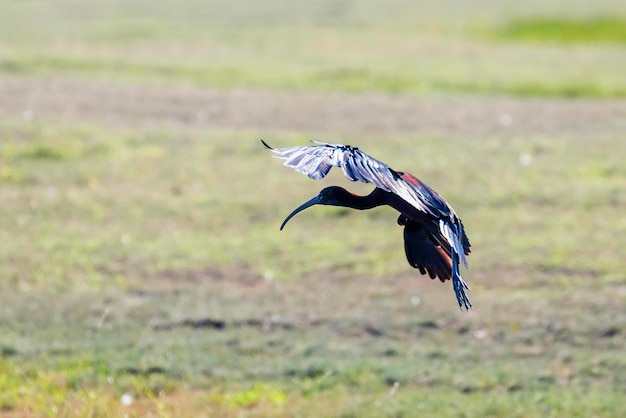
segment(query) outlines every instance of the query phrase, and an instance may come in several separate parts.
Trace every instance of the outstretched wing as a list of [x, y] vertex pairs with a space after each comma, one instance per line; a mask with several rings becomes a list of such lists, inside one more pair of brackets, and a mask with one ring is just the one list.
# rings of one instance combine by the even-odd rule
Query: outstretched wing
[[435, 192], [429, 187], [410, 174], [395, 171], [386, 164], [349, 145], [330, 144], [313, 141], [319, 145], [284, 148], [272, 148], [262, 140], [264, 146], [277, 154], [277, 158], [286, 160], [284, 165], [293, 168], [297, 171], [317, 180], [325, 177], [333, 166], [340, 167], [349, 180], [370, 183], [379, 188], [397, 195], [416, 208], [436, 218], [450, 216], [455, 213], [450, 206]]

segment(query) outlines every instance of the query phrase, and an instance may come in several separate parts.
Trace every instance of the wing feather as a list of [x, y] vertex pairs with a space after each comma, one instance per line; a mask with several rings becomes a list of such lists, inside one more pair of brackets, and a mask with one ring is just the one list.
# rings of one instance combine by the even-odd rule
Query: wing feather
[[282, 148], [272, 148], [264, 142], [266, 147], [276, 153], [276, 157], [285, 160], [284, 165], [317, 180], [325, 177], [333, 166], [340, 167], [349, 180], [369, 183], [383, 190], [396, 194], [416, 208], [434, 217], [449, 216], [454, 213], [450, 206], [433, 190], [421, 182], [407, 182], [400, 173], [392, 169], [388, 165], [349, 145], [333, 144], [318, 142], [313, 146], [309, 146]]

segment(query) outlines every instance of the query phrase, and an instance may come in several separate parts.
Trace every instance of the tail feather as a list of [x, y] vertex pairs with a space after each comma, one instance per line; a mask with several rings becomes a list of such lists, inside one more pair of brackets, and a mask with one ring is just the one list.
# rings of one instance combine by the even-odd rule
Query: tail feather
[[462, 278], [460, 273], [459, 262], [459, 257], [457, 253], [453, 250], [452, 265], [452, 282], [455, 293], [460, 309], [463, 310], [463, 309], [468, 310], [472, 308], [472, 304], [467, 295], [466, 290], [471, 290], [467, 284]]
[[460, 222], [452, 223], [446, 219], [442, 219], [439, 224], [441, 233], [447, 239], [450, 244], [451, 249], [452, 269], [452, 280], [453, 288], [455, 292], [457, 300], [461, 309], [469, 310], [472, 306], [465, 290], [470, 290], [469, 286], [465, 283], [461, 276], [460, 269], [460, 261], [468, 268], [468, 263], [465, 254], [465, 249], [462, 240], [464, 236], [463, 226]]

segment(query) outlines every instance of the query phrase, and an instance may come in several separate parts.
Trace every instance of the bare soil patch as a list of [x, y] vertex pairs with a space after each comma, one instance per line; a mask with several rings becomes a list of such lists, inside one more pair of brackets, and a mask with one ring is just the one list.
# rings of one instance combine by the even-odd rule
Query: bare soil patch
[[244, 89], [224, 90], [174, 86], [137, 85], [63, 79], [35, 80], [31, 79], [0, 79], [0, 118], [21, 118], [25, 120], [96, 123], [112, 128], [155, 129], [162, 128], [252, 130], [271, 132], [292, 131], [340, 135], [379, 135], [403, 133], [440, 134], [474, 137], [498, 134], [506, 135], [535, 134], [584, 136], [605, 134], [626, 129], [626, 100], [552, 99], [534, 99], [506, 97], [485, 97], [467, 96], [419, 98], [378, 94], [360, 94], [301, 92], [287, 92]]

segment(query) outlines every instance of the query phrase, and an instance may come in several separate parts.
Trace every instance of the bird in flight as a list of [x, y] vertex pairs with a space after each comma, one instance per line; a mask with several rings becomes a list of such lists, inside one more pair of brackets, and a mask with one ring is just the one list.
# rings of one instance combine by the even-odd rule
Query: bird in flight
[[286, 160], [283, 164], [316, 180], [324, 178], [333, 166], [340, 167], [349, 180], [373, 184], [376, 188], [367, 196], [356, 195], [338, 186], [326, 187], [316, 196], [299, 206], [285, 219], [280, 228], [282, 230], [288, 221], [298, 213], [314, 205], [331, 205], [363, 210], [385, 205], [390, 206], [401, 213], [397, 221], [400, 226], [404, 226], [404, 240], [406, 257], [411, 266], [418, 269], [422, 275], [428, 274], [431, 279], [439, 278], [441, 282], [451, 280], [460, 309], [469, 310], [472, 306], [466, 292], [470, 288], [461, 277], [460, 262], [468, 267], [466, 256], [470, 254], [470, 245], [461, 220], [450, 205], [435, 191], [411, 174], [393, 170], [386, 164], [349, 145], [330, 144], [313, 141], [317, 145], [283, 148], [272, 148], [265, 141], [260, 140], [266, 148], [277, 154], [275, 157]]

